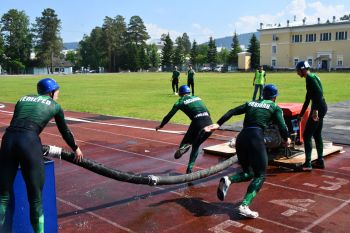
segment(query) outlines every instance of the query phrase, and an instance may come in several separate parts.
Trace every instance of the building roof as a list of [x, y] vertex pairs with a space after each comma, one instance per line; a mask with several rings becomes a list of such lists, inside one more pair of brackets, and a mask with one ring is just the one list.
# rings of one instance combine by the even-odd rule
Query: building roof
[[274, 30], [279, 29], [298, 28], [318, 27], [321, 26], [332, 26], [337, 25], [350, 24], [350, 20], [335, 20], [335, 18], [334, 17], [332, 21], [327, 20], [326, 22], [322, 23], [321, 23], [319, 19], [317, 23], [314, 22], [308, 23], [305, 17], [302, 21], [293, 21], [291, 22], [287, 21], [286, 25], [276, 24], [268, 24], [264, 25], [262, 22], [260, 25], [260, 29], [257, 30], [259, 31]]

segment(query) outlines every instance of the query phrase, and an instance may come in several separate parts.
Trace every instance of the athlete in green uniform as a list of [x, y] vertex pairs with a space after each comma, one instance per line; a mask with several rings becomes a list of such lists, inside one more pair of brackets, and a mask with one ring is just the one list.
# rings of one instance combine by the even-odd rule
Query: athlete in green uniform
[[44, 165], [42, 147], [41, 141], [39, 135], [50, 120], [54, 118], [58, 128], [64, 140], [71, 148], [75, 152], [77, 161], [81, 161], [83, 154], [77, 145], [71, 132], [66, 124], [63, 111], [61, 107], [56, 101], [59, 95], [59, 86], [52, 78], [46, 78], [39, 81], [37, 85], [38, 95], [30, 95], [24, 96], [17, 102], [11, 122], [2, 139], [0, 154], [0, 233], [9, 232], [6, 218], [12, 216], [5, 216], [8, 210], [12, 187], [19, 166], [20, 164], [22, 172], [26, 185], [28, 198], [30, 209], [30, 220], [35, 233], [40, 233], [44, 232], [44, 219], [42, 203], [42, 191], [44, 183]]
[[259, 100], [263, 99], [262, 98], [262, 93], [264, 86], [266, 82], [266, 73], [264, 69], [263, 71], [261, 64], [256, 71], [255, 74], [253, 81], [254, 91], [252, 101], [256, 100], [256, 96], [258, 89], [259, 91]]
[[194, 94], [194, 78], [195, 72], [192, 67], [193, 66], [189, 65], [189, 69], [187, 73], [187, 85], [190, 89], [191, 87], [192, 93], [193, 96]]
[[176, 67], [175, 65], [174, 70], [172, 74], [172, 80], [171, 78], [172, 84], [172, 88], [174, 95], [178, 95], [178, 89], [179, 79], [180, 73], [177, 68], [177, 65]]
[[168, 123], [178, 110], [182, 111], [191, 119], [191, 123], [178, 149], [174, 155], [175, 159], [178, 159], [185, 153], [189, 150], [192, 144], [192, 149], [189, 161], [186, 172], [187, 174], [192, 172], [192, 169], [199, 152], [199, 146], [209, 137], [211, 133], [204, 132], [203, 127], [213, 124], [208, 110], [201, 99], [196, 96], [190, 95], [190, 87], [184, 85], [179, 88], [179, 94], [180, 98], [173, 106], [171, 110], [163, 119], [160, 125], [155, 128], [157, 130], [161, 129], [164, 125]]
[[230, 184], [252, 180], [248, 188], [243, 201], [239, 207], [239, 213], [244, 216], [251, 218], [255, 218], [258, 217], [258, 212], [249, 210], [249, 206], [261, 188], [264, 182], [268, 159], [264, 139], [264, 130], [270, 121], [275, 122], [278, 126], [282, 137], [286, 142], [287, 146], [290, 142], [288, 135], [288, 130], [283, 117], [282, 110], [276, 105], [275, 100], [278, 94], [277, 87], [271, 84], [265, 86], [263, 93], [264, 100], [248, 102], [230, 110], [218, 120], [217, 124], [214, 124], [205, 128], [205, 131], [211, 132], [217, 129], [225, 122], [235, 115], [245, 114], [242, 130], [237, 137], [236, 142], [236, 149], [238, 160], [242, 168], [242, 172], [233, 175], [229, 177], [225, 176], [221, 178], [217, 192], [218, 198], [223, 201], [230, 185]]
[[[321, 82], [317, 75], [309, 71], [310, 66], [307, 61], [300, 61], [296, 67], [297, 73], [301, 78], [305, 78], [306, 82], [306, 95], [304, 103], [299, 117], [301, 118], [304, 114], [309, 105], [312, 100], [311, 111], [304, 130], [303, 135], [305, 154], [305, 162], [302, 168], [306, 171], [311, 171], [312, 167], [324, 169], [325, 167], [323, 157], [323, 141], [322, 137], [323, 119], [327, 112], [327, 105], [323, 94], [323, 90]], [[311, 166], [312, 140], [312, 136], [315, 141], [318, 158], [315, 163]]]

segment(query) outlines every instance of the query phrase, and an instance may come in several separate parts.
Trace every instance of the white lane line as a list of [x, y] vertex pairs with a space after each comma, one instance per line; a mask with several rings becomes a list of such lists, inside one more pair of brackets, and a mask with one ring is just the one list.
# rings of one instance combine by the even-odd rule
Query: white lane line
[[0, 110], [0, 112], [13, 115], [13, 111]]
[[[155, 131], [155, 129], [153, 128], [144, 127], [134, 126], [123, 124], [119, 124], [102, 122], [87, 120], [78, 118], [66, 117], [64, 118], [67, 120], [79, 122], [96, 124], [103, 125], [114, 126], [130, 128], [137, 129], [147, 130], [151, 131]], [[160, 132], [176, 134], [183, 134], [186, 132], [184, 131], [179, 131], [165, 130], [161, 130], [161, 129], [157, 131]]]
[[288, 187], [284, 185], [281, 185], [268, 182], [266, 182], [263, 184], [267, 183], [266, 184], [276, 187], [287, 189], [295, 191], [297, 191], [310, 194], [317, 196], [319, 196], [324, 198], [328, 198], [334, 200], [341, 201], [339, 202], [349, 201], [344, 199], [338, 198], [331, 196], [320, 194], [316, 192], [313, 192], [300, 189], [296, 188]]
[[121, 229], [128, 232], [137, 233], [130, 229], [122, 226], [117, 223], [106, 218], [101, 216], [102, 215], [95, 214], [94, 212], [88, 211], [85, 212], [84, 208], [81, 207], [77, 205], [63, 199], [58, 197], [56, 197], [57, 200], [65, 204], [77, 209], [81, 211], [84, 211], [84, 213], [91, 215], [99, 219], [116, 227], [119, 229]]
[[4, 104], [0, 104], [0, 108], [5, 108], [5, 105]]
[[336, 208], [327, 213], [320, 218], [315, 221], [311, 224], [302, 230], [307, 231], [308, 231], [314, 227], [318, 225], [322, 222], [327, 219], [346, 206], [350, 203], [350, 200], [345, 200], [347, 201], [341, 204]]

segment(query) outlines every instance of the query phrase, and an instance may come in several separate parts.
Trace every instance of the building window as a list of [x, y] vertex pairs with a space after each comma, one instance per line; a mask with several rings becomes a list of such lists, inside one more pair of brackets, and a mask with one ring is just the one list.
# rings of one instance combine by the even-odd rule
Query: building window
[[337, 56], [337, 65], [338, 67], [342, 67], [343, 65], [343, 56]]
[[330, 41], [331, 39], [331, 33], [321, 33], [320, 36], [320, 41]]
[[301, 43], [302, 41], [302, 35], [292, 35], [292, 43]]
[[298, 64], [299, 60], [298, 58], [294, 58], [294, 67]]
[[341, 32], [336, 32], [336, 40], [347, 40], [347, 31], [343, 31]]
[[308, 58], [307, 61], [309, 64], [311, 68], [313, 65], [313, 59], [312, 58]]
[[271, 60], [271, 65], [272, 67], [276, 67], [276, 60], [274, 59]]
[[273, 45], [272, 48], [272, 54], [276, 54], [277, 50], [277, 46], [275, 45]]
[[277, 41], [278, 39], [277, 35], [275, 34], [273, 34], [272, 37], [272, 41]]
[[306, 42], [315, 42], [316, 40], [316, 34], [306, 34]]

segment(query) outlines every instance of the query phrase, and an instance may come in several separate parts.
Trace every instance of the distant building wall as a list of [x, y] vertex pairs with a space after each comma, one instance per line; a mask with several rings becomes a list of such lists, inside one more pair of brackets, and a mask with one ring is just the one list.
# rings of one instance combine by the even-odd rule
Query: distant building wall
[[293, 69], [298, 61], [303, 60], [307, 60], [313, 68], [324, 69], [350, 69], [350, 48], [349, 44], [350, 38], [350, 21], [335, 21], [329, 22], [306, 25], [305, 18], [301, 24], [287, 22], [287, 27], [269, 27], [263, 28], [262, 25], [258, 31], [260, 32], [260, 64], [273, 66], [274, 68], [281, 69], [285, 68], [289, 69]]
[[240, 70], [244, 70], [246, 71], [250, 69], [251, 55], [251, 53], [249, 52], [240, 52], [242, 53], [238, 53], [238, 69]]

